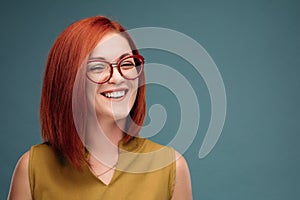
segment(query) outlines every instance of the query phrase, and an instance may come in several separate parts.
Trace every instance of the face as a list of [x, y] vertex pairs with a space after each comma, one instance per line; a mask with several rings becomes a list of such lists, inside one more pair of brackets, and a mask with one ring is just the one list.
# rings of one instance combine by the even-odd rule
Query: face
[[[102, 84], [98, 84], [91, 81], [92, 80], [87, 79], [86, 84], [87, 97], [89, 112], [95, 112], [98, 119], [99, 120], [105, 119], [117, 121], [126, 119], [129, 113], [132, 108], [135, 101], [138, 87], [138, 78], [133, 80], [128, 80], [121, 76], [116, 66], [114, 67], [112, 76], [109, 81]], [[105, 35], [91, 53], [88, 59], [90, 61], [96, 59], [100, 59], [110, 63], [117, 63], [120, 59], [126, 55], [132, 55], [131, 49], [128, 42], [122, 35], [115, 33], [110, 33]], [[90, 67], [88, 63], [88, 68]]]

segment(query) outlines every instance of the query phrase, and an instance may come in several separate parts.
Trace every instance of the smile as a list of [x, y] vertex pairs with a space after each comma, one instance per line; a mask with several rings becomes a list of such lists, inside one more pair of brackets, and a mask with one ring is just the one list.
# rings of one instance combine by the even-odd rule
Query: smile
[[108, 98], [113, 98], [118, 99], [116, 98], [121, 98], [126, 95], [127, 90], [122, 90], [120, 91], [106, 92], [101, 93], [102, 95]]

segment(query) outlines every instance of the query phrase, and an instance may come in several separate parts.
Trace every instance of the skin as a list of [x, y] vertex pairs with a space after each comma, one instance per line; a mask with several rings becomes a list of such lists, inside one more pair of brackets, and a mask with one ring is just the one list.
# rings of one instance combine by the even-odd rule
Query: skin
[[[113, 70], [113, 75], [109, 81], [103, 84], [97, 84], [87, 79], [86, 84], [87, 98], [89, 109], [87, 124], [87, 131], [89, 138], [87, 143], [90, 148], [91, 154], [89, 162], [91, 163], [91, 170], [96, 176], [108, 170], [108, 172], [98, 177], [104, 184], [108, 185], [113, 177], [114, 169], [111, 169], [118, 160], [118, 143], [123, 137], [123, 131], [125, 128], [126, 119], [135, 102], [138, 86], [138, 79], [130, 80], [124, 79], [115, 67]], [[122, 55], [128, 54], [132, 55], [130, 46], [125, 38], [116, 33], [106, 34], [91, 53], [88, 60], [91, 60], [100, 58], [111, 63], [116, 63]], [[124, 90], [125, 88], [127, 92], [124, 97], [117, 99], [107, 98], [102, 93]], [[102, 134], [92, 134], [96, 132]], [[93, 142], [97, 140], [97, 144]]]
[[[122, 129], [124, 129], [127, 117], [135, 101], [138, 87], [138, 79], [132, 80], [128, 80], [123, 78], [118, 71], [116, 67], [113, 70], [113, 75], [109, 81], [103, 84], [97, 84], [87, 79], [86, 84], [87, 98], [89, 110], [88, 117], [88, 123], [87, 127], [89, 127], [88, 133], [91, 133], [97, 130], [99, 124], [102, 133], [104, 133], [110, 140], [113, 144], [117, 145], [119, 141], [123, 136], [123, 132]], [[100, 57], [111, 63], [116, 63], [121, 55], [128, 54], [132, 55], [130, 46], [125, 38], [120, 35], [115, 33], [105, 35], [102, 39], [91, 53], [88, 60], [92, 60]], [[127, 89], [126, 95], [121, 99], [110, 99], [102, 95], [102, 93], [123, 90]]]
[[192, 188], [191, 183], [190, 174], [189, 170], [188, 165], [185, 159], [181, 154], [176, 151], [176, 171], [175, 184], [172, 199], [170, 200], [192, 200]]
[[[134, 103], [138, 86], [138, 79], [134, 80], [126, 80], [120, 75], [116, 68], [114, 68], [113, 75], [111, 79], [106, 83], [100, 85], [87, 81], [87, 98], [89, 106], [88, 133], [92, 133], [99, 130], [99, 126], [100, 126], [102, 132], [109, 140], [113, 145], [110, 147], [116, 147], [118, 143], [123, 137], [123, 132], [121, 129], [125, 126], [126, 118]], [[14, 171], [8, 198], [10, 200], [32, 200], [31, 195], [28, 170], [29, 152], [28, 150], [19, 160]], [[119, 56], [125, 53], [131, 52], [131, 50], [126, 39], [113, 33], [112, 33], [105, 36], [91, 53], [89, 59], [101, 56], [110, 62], [114, 62], [118, 60]], [[186, 160], [176, 151], [176, 174], [174, 190], [172, 200], [192, 200], [192, 190], [189, 169]], [[111, 168], [118, 158], [118, 148], [104, 148], [99, 150], [104, 153], [101, 155], [109, 155], [110, 159], [107, 163], [104, 164], [92, 155], [90, 156], [89, 161], [91, 165], [91, 170], [95, 175], [103, 172]], [[122, 100], [114, 101], [108, 99], [101, 94], [106, 91], [116, 90], [114, 89], [122, 89], [126, 88], [128, 91]], [[110, 181], [114, 173], [114, 169], [112, 169], [98, 178], [105, 184], [109, 184]], [[113, 41], [109, 39], [114, 38]], [[97, 126], [94, 124], [100, 124]]]
[[17, 164], [12, 178], [11, 185], [8, 197], [8, 200], [22, 200], [20, 199], [27, 200], [32, 200], [31, 195], [30, 185], [29, 180], [28, 167], [29, 155], [29, 151], [22, 155]]

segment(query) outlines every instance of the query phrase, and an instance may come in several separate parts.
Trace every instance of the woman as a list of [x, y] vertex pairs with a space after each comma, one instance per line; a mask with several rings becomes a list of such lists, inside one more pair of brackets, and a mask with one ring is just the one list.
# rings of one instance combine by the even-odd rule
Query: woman
[[63, 31], [57, 39], [50, 51], [47, 62], [42, 91], [40, 113], [42, 136], [45, 142], [34, 146], [20, 158], [15, 169], [8, 198], [12, 200], [25, 199], [73, 199], [156, 199], [192, 199], [191, 187], [189, 171], [185, 159], [172, 149], [139, 137], [137, 137], [145, 117], [145, 77], [143, 69], [144, 59], [139, 53], [130, 37], [121, 25], [102, 16], [97, 16], [80, 20], [72, 24]]

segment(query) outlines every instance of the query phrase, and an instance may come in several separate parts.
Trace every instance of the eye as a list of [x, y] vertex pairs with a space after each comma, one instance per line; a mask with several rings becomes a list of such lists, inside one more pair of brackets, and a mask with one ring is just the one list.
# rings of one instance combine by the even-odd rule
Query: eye
[[124, 69], [130, 69], [135, 67], [135, 64], [133, 60], [132, 61], [130, 60], [124, 60], [120, 65], [121, 68]]
[[100, 73], [106, 70], [108, 66], [108, 64], [104, 62], [89, 62], [87, 68], [88, 72], [99, 73]]

